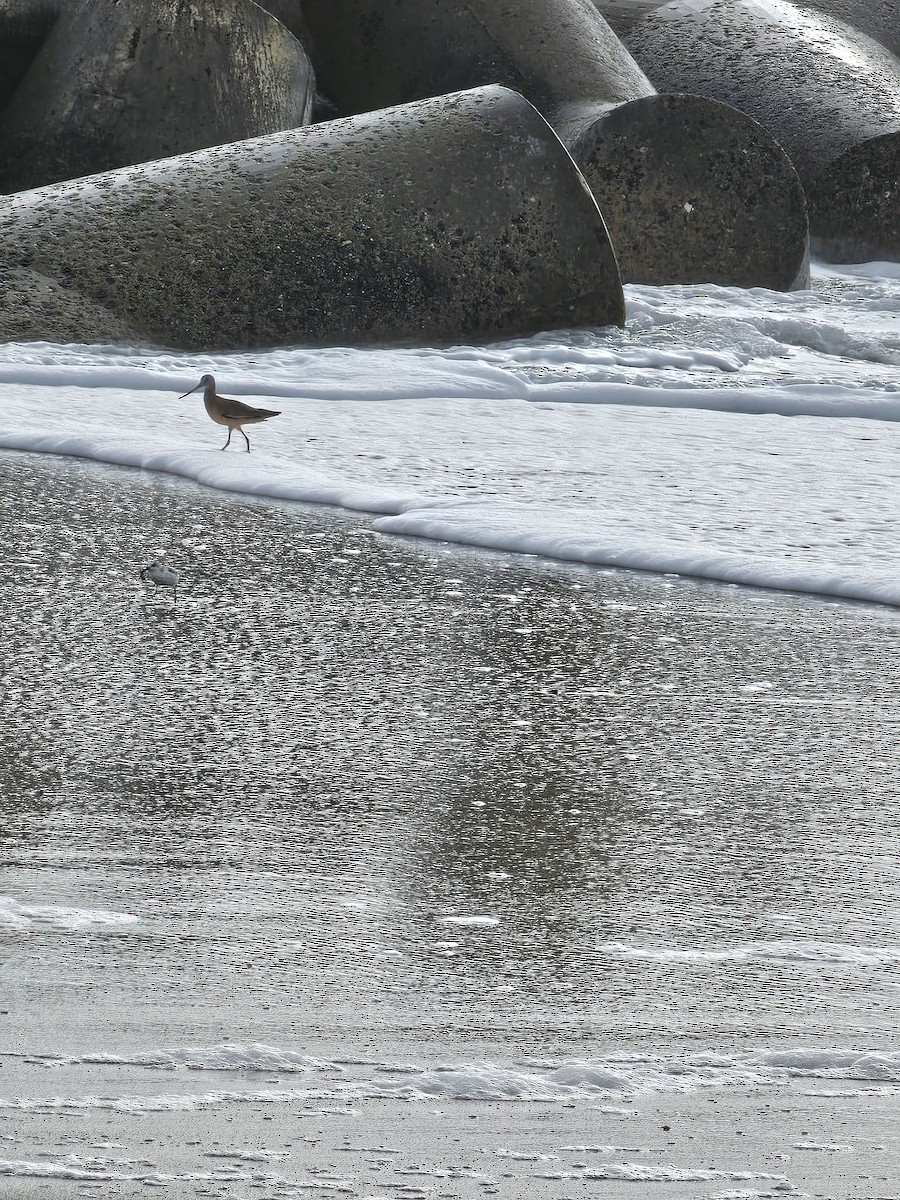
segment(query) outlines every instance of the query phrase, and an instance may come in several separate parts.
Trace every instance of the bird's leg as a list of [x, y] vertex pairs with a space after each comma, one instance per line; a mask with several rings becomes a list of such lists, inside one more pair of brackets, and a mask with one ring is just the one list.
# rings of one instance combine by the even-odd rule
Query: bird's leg
[[233, 429], [230, 425], [228, 428], [228, 437], [223, 447], [221, 447], [221, 450], [226, 450], [230, 442], [233, 430]]
[[248, 436], [242, 427], [238, 426], [240, 431], [244, 437], [247, 444], [247, 452], [250, 452], [250, 444]]

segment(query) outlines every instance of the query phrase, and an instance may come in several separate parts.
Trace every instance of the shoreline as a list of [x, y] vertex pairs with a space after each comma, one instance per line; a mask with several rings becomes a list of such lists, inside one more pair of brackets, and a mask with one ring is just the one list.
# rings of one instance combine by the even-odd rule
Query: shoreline
[[[801, 1195], [839, 1200], [890, 1200], [900, 1149], [896, 1056], [896, 621], [893, 610], [593, 569], [375, 535], [353, 515], [226, 495], [152, 475], [25, 455], [0, 455], [7, 552], [0, 567], [0, 649], [7, 665], [2, 709], [8, 749], [0, 765], [0, 913], [7, 950], [0, 1019], [0, 1197], [134, 1197], [155, 1186], [175, 1197], [310, 1194], [568, 1200], [643, 1196], [692, 1200]], [[141, 587], [136, 569], [163, 538], [183, 553], [188, 578], [176, 604]], [[520, 1079], [531, 1072], [550, 1098], [532, 1102]], [[855, 1066], [846, 1048], [872, 1049], [873, 1062]], [[674, 1092], [650, 1090], [666, 1063]], [[475, 1084], [492, 1089], [487, 1100], [464, 1100]]]
[[900, 585], [891, 571], [867, 580], [854, 578], [850, 567], [819, 563], [812, 566], [793, 565], [784, 557], [768, 557], [699, 542], [693, 545], [655, 534], [649, 547], [637, 545], [634, 537], [624, 539], [613, 532], [596, 534], [589, 525], [571, 530], [571, 515], [548, 513], [535, 516], [533, 509], [481, 511], [477, 498], [463, 502], [394, 494], [353, 484], [325, 485], [320, 481], [298, 482], [295, 473], [281, 466], [264, 481], [251, 463], [246, 471], [196, 452], [148, 455], [132, 447], [106, 449], [71, 438], [13, 438], [0, 434], [0, 453], [40, 454], [108, 467], [150, 472], [243, 499], [301, 504], [372, 517], [371, 528], [374, 533], [413, 538], [505, 555], [537, 557], [562, 564], [629, 571], [804, 596], [826, 602], [844, 602], [900, 608]]

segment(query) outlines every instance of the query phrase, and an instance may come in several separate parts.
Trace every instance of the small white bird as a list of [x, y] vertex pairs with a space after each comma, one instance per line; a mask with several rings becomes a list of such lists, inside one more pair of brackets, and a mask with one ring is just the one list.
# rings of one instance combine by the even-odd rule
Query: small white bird
[[173, 600], [177, 605], [177, 586], [180, 576], [180, 572], [169, 565], [164, 557], [160, 557], [140, 570], [139, 577], [144, 582], [152, 582], [156, 587], [171, 588], [173, 592]]

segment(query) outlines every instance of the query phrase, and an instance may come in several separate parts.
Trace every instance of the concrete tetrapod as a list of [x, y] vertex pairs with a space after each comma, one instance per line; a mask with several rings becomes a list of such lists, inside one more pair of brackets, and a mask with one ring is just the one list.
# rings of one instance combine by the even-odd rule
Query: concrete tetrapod
[[[529, 103], [508, 88], [488, 87], [157, 161], [0, 199], [0, 272], [39, 272], [70, 296], [85, 297], [85, 322], [78, 341], [105, 340], [95, 325], [96, 306], [149, 341], [183, 348], [212, 350], [296, 343], [440, 342], [508, 337], [552, 328], [624, 324], [624, 301], [615, 256], [595, 200], [553, 131]], [[15, 336], [45, 340], [56, 336], [37, 310], [30, 331]], [[0, 292], [0, 336], [23, 318], [5, 306]]]
[[900, 257], [900, 62], [881, 45], [835, 18], [785, 0], [676, 0], [644, 17], [627, 35], [627, 45], [658, 87], [694, 91], [739, 107], [760, 121], [784, 146], [796, 166], [807, 191], [813, 247], [826, 258], [847, 261]]
[[900, 7], [897, 0], [808, 0], [808, 4], [832, 16], [838, 17], [851, 26], [873, 38], [900, 57]]
[[219, 0], [213, 5], [186, 0], [75, 0], [66, 7], [42, 44], [8, 106], [0, 126], [0, 190], [15, 191], [200, 148], [307, 124], [315, 92], [314, 76], [302, 45], [275, 19], [249, 0]]
[[63, 0], [0, 0], [0, 110], [8, 103], [32, 61], [61, 11]]
[[594, 5], [609, 24], [620, 37], [624, 37], [633, 25], [650, 12], [665, 5], [670, 0], [593, 0]]
[[[799, 7], [838, 17], [857, 30], [866, 34], [900, 56], [900, 8], [897, 0], [796, 0]], [[594, 4], [620, 37], [626, 38], [631, 29], [646, 15], [667, 5], [671, 0], [593, 0]], [[279, 0], [283, 4], [299, 6], [300, 0]]]
[[275, 17], [300, 40], [306, 42], [308, 33], [302, 11], [304, 0], [262, 0], [259, 6]]
[[303, 14], [310, 38], [308, 47], [321, 89], [345, 112], [361, 112], [461, 87], [495, 82], [518, 89], [544, 114], [572, 154], [592, 188], [612, 234], [623, 280], [653, 283], [712, 282], [788, 289], [808, 283], [807, 226], [804, 194], [795, 170], [776, 140], [745, 114], [698, 96], [660, 96], [589, 0], [428, 0], [303, 0]]

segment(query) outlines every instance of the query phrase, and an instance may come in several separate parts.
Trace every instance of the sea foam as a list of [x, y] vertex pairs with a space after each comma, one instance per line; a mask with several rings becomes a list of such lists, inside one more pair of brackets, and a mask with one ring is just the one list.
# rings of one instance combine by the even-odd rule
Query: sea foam
[[0, 896], [0, 927], [24, 930], [46, 928], [60, 930], [79, 931], [89, 929], [130, 926], [140, 922], [140, 917], [133, 914], [103, 910], [85, 909], [67, 906], [42, 904], [24, 904], [9, 896]]
[[601, 953], [616, 957], [679, 965], [713, 965], [730, 962], [749, 962], [755, 960], [805, 962], [819, 964], [846, 964], [854, 967], [879, 966], [900, 964], [900, 946], [872, 947], [809, 940], [759, 941], [717, 948], [648, 946], [614, 942], [599, 944], [597, 948]]
[[[259, 1043], [158, 1050], [129, 1055], [107, 1053], [56, 1057], [44, 1061], [49, 1070], [74, 1065], [116, 1065], [177, 1073], [178, 1085], [158, 1094], [21, 1097], [0, 1099], [0, 1108], [42, 1111], [73, 1109], [108, 1109], [130, 1112], [189, 1111], [237, 1103], [280, 1104], [307, 1100], [348, 1104], [374, 1099], [440, 1100], [551, 1103], [594, 1103], [606, 1099], [628, 1100], [641, 1095], [784, 1086], [791, 1081], [852, 1082], [848, 1095], [886, 1088], [893, 1093], [900, 1084], [900, 1051], [866, 1051], [832, 1048], [760, 1049], [739, 1054], [702, 1053], [689, 1056], [618, 1055], [600, 1059], [527, 1060], [511, 1064], [479, 1061], [426, 1064], [330, 1061]], [[209, 1071], [248, 1077], [261, 1073], [287, 1075], [295, 1081], [288, 1087], [198, 1089], [188, 1086]]]
[[[218, 356], [110, 347], [10, 344], [0, 347], [0, 446], [162, 472], [230, 493], [337, 506], [373, 515], [376, 532], [434, 539], [494, 550], [900, 606], [895, 515], [900, 497], [895, 466], [900, 443], [900, 279], [892, 267], [873, 263], [841, 270], [820, 267], [812, 292], [785, 293], [706, 286], [628, 289], [627, 329], [554, 331], [486, 346], [399, 348], [296, 347]], [[222, 391], [283, 411], [253, 433], [253, 453], [219, 453], [220, 441], [195, 398], [177, 398], [205, 372], [214, 372]]]

